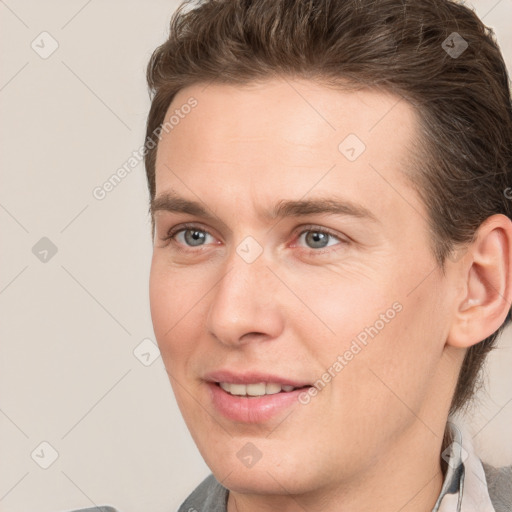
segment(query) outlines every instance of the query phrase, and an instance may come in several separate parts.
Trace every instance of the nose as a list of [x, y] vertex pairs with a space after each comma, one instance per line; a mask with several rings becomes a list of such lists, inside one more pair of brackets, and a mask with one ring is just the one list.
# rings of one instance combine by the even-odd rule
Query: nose
[[268, 267], [268, 263], [262, 253], [256, 261], [248, 263], [234, 251], [226, 262], [224, 274], [215, 288], [212, 297], [207, 319], [207, 329], [217, 340], [226, 345], [236, 346], [255, 341], [266, 341], [277, 338], [281, 334], [284, 323], [283, 317], [284, 305], [279, 302], [279, 282]]

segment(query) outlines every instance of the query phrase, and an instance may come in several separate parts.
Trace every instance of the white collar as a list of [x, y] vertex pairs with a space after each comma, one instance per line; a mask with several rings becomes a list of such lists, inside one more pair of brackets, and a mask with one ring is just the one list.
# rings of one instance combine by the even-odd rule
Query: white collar
[[495, 512], [489, 494], [485, 473], [481, 462], [475, 453], [471, 440], [471, 435], [460, 425], [448, 422], [453, 441], [444, 451], [441, 455], [447, 463], [448, 467], [440, 494], [432, 512]]

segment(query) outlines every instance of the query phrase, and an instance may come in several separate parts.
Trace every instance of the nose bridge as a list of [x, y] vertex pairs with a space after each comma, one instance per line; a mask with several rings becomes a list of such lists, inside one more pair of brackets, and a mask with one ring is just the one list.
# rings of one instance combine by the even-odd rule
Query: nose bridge
[[259, 333], [273, 337], [278, 335], [281, 323], [278, 317], [277, 305], [275, 299], [275, 287], [271, 285], [272, 276], [261, 248], [258, 252], [253, 240], [244, 239], [232, 252], [226, 262], [224, 274], [216, 287], [211, 303], [207, 322], [209, 331], [218, 339], [225, 343], [238, 344], [244, 335], [250, 333]]

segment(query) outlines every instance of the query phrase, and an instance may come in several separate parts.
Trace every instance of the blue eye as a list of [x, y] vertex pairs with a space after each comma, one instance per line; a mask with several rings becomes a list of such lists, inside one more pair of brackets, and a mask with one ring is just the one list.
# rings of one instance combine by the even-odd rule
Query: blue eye
[[167, 237], [171, 239], [178, 238], [179, 235], [183, 235], [182, 239], [178, 241], [186, 246], [197, 247], [205, 244], [206, 237], [211, 235], [207, 232], [205, 230], [199, 229], [196, 227], [192, 227], [188, 228], [183, 228], [171, 234]]
[[[203, 247], [216, 239], [207, 231], [195, 225], [182, 224], [171, 229], [163, 240], [172, 242], [176, 249], [180, 251], [193, 251], [193, 249]], [[304, 230], [297, 236], [301, 246], [306, 245], [304, 249], [312, 255], [320, 255], [327, 251], [322, 250], [334, 245], [339, 245], [348, 244], [348, 241], [323, 228], [314, 226], [310, 226]], [[209, 236], [212, 241], [207, 241]]]
[[322, 249], [329, 246], [334, 244], [329, 244], [329, 241], [335, 239], [340, 241], [340, 239], [327, 231], [319, 229], [311, 229], [302, 232], [299, 236], [300, 240], [304, 235], [304, 241], [308, 244], [310, 248], [315, 249]]

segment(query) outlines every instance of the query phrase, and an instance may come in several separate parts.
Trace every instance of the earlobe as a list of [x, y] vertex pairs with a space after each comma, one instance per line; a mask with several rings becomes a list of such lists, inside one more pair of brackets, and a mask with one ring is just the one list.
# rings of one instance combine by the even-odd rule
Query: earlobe
[[463, 293], [454, 304], [453, 320], [446, 343], [454, 347], [467, 348], [478, 343], [494, 333], [503, 323], [509, 312], [512, 299], [512, 221], [504, 215], [496, 214], [485, 220], [479, 228], [474, 241], [468, 248], [466, 257], [456, 263], [460, 268], [460, 277], [463, 281]]

